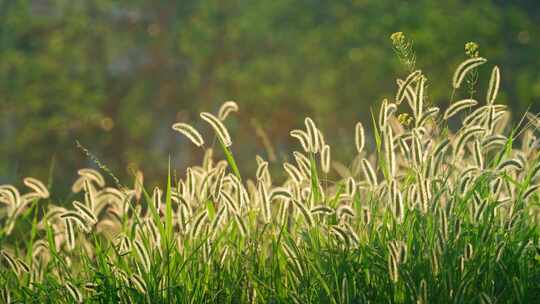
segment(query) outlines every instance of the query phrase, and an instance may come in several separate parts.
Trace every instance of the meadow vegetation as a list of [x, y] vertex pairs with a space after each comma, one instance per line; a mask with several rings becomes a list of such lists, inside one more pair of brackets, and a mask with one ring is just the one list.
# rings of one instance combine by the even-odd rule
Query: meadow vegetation
[[[204, 155], [203, 163], [191, 166], [178, 177], [171, 168], [164, 186], [146, 189], [142, 172], [135, 172], [133, 182], [117, 181], [109, 185], [100, 171], [88, 168], [79, 170], [79, 178], [72, 184], [72, 194], [64, 201], [51, 201], [48, 187], [35, 178], [24, 178], [25, 189], [7, 185], [0, 186], [0, 280], [2, 302], [46, 303], [69, 302], [230, 303], [531, 303], [540, 298], [540, 244], [538, 224], [540, 207], [539, 117], [528, 112], [517, 124], [512, 124], [507, 106], [496, 103], [502, 72], [475, 52], [476, 45], [468, 45], [468, 58], [457, 67], [451, 82], [450, 106], [443, 110], [429, 103], [427, 76], [415, 67], [414, 53], [402, 33], [392, 35], [396, 53], [411, 72], [397, 81], [395, 97], [382, 101], [379, 108], [373, 110], [372, 121], [358, 122], [349, 144], [357, 151], [346, 165], [332, 159], [332, 148], [314, 120], [305, 117], [305, 125], [289, 132], [298, 142], [297, 151], [290, 151], [290, 160], [272, 164], [262, 156], [254, 156], [257, 172], [240, 172], [234, 154], [234, 134], [230, 134], [225, 124], [239, 109], [237, 102], [227, 101], [216, 113], [204, 112], [199, 115], [212, 133], [195, 129], [189, 122], [174, 123], [171, 131], [187, 137]], [[271, 173], [278, 168], [287, 174], [287, 180], [277, 183]], [[489, 80], [479, 77], [478, 68], [489, 67]], [[488, 81], [487, 92], [476, 92], [477, 82]]]

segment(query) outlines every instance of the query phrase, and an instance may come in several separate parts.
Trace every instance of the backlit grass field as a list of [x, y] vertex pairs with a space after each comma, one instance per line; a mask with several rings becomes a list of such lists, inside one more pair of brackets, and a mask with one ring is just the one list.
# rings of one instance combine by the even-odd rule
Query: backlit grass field
[[[239, 109], [235, 102], [225, 102], [217, 113], [200, 113], [212, 133], [202, 132], [183, 122], [174, 124], [171, 131], [188, 137], [204, 156], [202, 164], [190, 166], [180, 178], [171, 173], [161, 188], [147, 189], [140, 171], [132, 180], [105, 184], [107, 170], [81, 169], [72, 189], [73, 194], [67, 201], [51, 201], [48, 188], [39, 180], [24, 178], [24, 188], [0, 185], [0, 270], [1, 302], [10, 303], [390, 303], [534, 303], [540, 300], [540, 251], [538, 222], [540, 207], [539, 117], [528, 113], [516, 124], [512, 124], [506, 106], [496, 103], [500, 79], [500, 68], [473, 54], [456, 69], [451, 84], [451, 106], [444, 110], [427, 103], [427, 76], [413, 67], [410, 74], [399, 80], [395, 97], [383, 101], [370, 122], [358, 123], [349, 144], [357, 149], [347, 165], [332, 160], [332, 149], [314, 120], [306, 117], [305, 124], [289, 134], [298, 140], [297, 148], [284, 163], [270, 163], [261, 155], [252, 160], [258, 163], [256, 172], [239, 172], [234, 155], [234, 135], [227, 130], [227, 119]], [[393, 36], [398, 55], [411, 68], [415, 64], [401, 36]], [[289, 178], [277, 184], [270, 174], [282, 169]], [[476, 83], [489, 80], [488, 91], [473, 94]], [[478, 68], [490, 70], [489, 79], [479, 78]], [[219, 160], [212, 151], [220, 149], [225, 157]]]

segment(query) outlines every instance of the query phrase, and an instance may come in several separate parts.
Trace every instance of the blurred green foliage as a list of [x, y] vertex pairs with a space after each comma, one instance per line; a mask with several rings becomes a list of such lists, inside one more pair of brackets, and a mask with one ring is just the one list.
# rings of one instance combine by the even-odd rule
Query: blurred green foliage
[[[24, 176], [33, 176], [47, 180], [52, 165], [55, 184], [73, 181], [77, 168], [93, 165], [74, 143], [77, 139], [122, 178], [129, 177], [128, 167], [142, 169], [150, 181], [161, 177], [167, 166], [167, 156], [171, 155], [174, 167], [178, 169], [201, 158], [201, 153], [169, 128], [175, 121], [185, 121], [202, 128], [198, 115], [200, 110], [216, 110], [221, 102], [231, 99], [239, 102], [241, 119], [234, 118], [227, 122], [233, 136], [233, 149], [243, 166], [253, 162], [254, 153], [265, 154], [262, 142], [255, 134], [254, 125], [260, 125], [271, 139], [278, 152], [292, 143], [287, 131], [302, 124], [304, 116], [313, 116], [333, 145], [343, 145], [343, 150], [333, 152], [334, 156], [344, 160], [354, 149], [344, 144], [352, 138], [354, 123], [359, 120], [366, 122], [383, 97], [391, 97], [396, 90], [395, 77], [406, 77], [408, 70], [394, 55], [390, 39], [391, 32], [402, 31], [413, 40], [417, 59], [416, 66], [430, 76], [429, 95], [431, 102], [446, 105], [452, 88], [448, 80], [456, 66], [466, 57], [464, 48], [465, 42], [476, 41], [480, 46], [480, 55], [502, 68], [501, 102], [510, 104], [517, 114], [529, 108], [540, 111], [540, 38], [540, 3], [536, 1], [430, 1], [389, 1], [351, 0], [347, 1], [293, 0], [258, 1], [254, 0], [207, 1], [203, 0], [162, 1], [136, 0], [122, 1], [104, 0], [84, 1], [62, 0], [0, 0], [0, 182], [14, 183]], [[486, 87], [489, 68], [480, 69], [480, 85]], [[480, 87], [478, 99], [486, 94]]]

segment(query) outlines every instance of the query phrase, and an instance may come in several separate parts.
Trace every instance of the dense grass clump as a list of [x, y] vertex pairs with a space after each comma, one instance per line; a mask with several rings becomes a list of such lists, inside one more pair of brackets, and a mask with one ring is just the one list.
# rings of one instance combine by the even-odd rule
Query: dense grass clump
[[[291, 131], [291, 136], [299, 140], [299, 150], [291, 153], [291, 161], [280, 165], [256, 156], [258, 167], [252, 180], [238, 170], [232, 151], [233, 138], [224, 124], [230, 113], [238, 111], [237, 103], [227, 101], [216, 115], [205, 112], [200, 116], [215, 132], [216, 138], [207, 140], [191, 124], [175, 123], [173, 129], [187, 136], [204, 154], [203, 164], [189, 167], [183, 178], [176, 179], [170, 174], [163, 188], [145, 189], [142, 173], [138, 173], [132, 187], [107, 186], [102, 175], [93, 169], [82, 169], [72, 188], [74, 195], [68, 202], [54, 202], [49, 199], [49, 190], [38, 180], [29, 177], [23, 181], [30, 191], [24, 193], [10, 185], [0, 186], [0, 239], [1, 250], [0, 282], [3, 302], [44, 303], [48, 302], [257, 303], [531, 303], [540, 298], [539, 217], [540, 163], [538, 157], [539, 141], [535, 135], [540, 119], [529, 113], [516, 128], [508, 128], [509, 114], [504, 106], [495, 103], [500, 81], [499, 68], [493, 67], [485, 100], [476, 100], [470, 91], [460, 89], [486, 60], [475, 55], [458, 67], [454, 75], [451, 106], [443, 112], [426, 101], [426, 75], [415, 69], [399, 83], [394, 100], [384, 100], [369, 134], [360, 122], [355, 127], [356, 138], [350, 141], [357, 153], [349, 167], [332, 160], [330, 147], [313, 120], [306, 117], [305, 128]], [[289, 178], [283, 183], [274, 183], [269, 169], [276, 166], [283, 169]], [[216, 159], [208, 142], [215, 142], [224, 152], [224, 160]]]

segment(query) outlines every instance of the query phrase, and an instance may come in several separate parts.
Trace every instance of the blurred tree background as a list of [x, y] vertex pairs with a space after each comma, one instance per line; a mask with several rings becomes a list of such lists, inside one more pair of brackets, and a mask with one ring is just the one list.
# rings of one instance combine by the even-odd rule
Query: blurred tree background
[[[74, 144], [77, 139], [124, 181], [131, 183], [130, 168], [144, 170], [146, 180], [157, 181], [166, 173], [169, 154], [175, 169], [181, 170], [185, 165], [200, 160], [201, 154], [186, 139], [170, 129], [176, 121], [189, 122], [211, 134], [198, 117], [199, 111], [215, 111], [224, 100], [236, 100], [240, 106], [240, 116], [226, 121], [233, 135], [233, 148], [243, 170], [250, 168], [257, 153], [267, 157], [262, 141], [255, 133], [258, 126], [267, 133], [280, 158], [287, 157], [285, 148], [294, 144], [287, 131], [301, 126], [305, 115], [313, 117], [334, 147], [333, 155], [347, 162], [352, 154], [353, 127], [356, 121], [370, 122], [371, 113], [384, 97], [392, 97], [396, 89], [395, 78], [407, 76], [408, 72], [394, 56], [389, 37], [392, 32], [401, 31], [414, 41], [418, 67], [429, 76], [429, 98], [434, 104], [448, 104], [453, 70], [465, 57], [464, 44], [469, 41], [479, 42], [481, 55], [502, 68], [502, 86], [499, 101], [511, 105], [515, 113], [540, 110], [540, 1], [467, 1], [463, 0], [431, 1], [350, 0], [346, 1], [297, 0], [236, 0], [218, 1], [196, 0], [128, 0], [0, 0], [0, 183], [15, 183], [25, 176], [35, 176], [46, 181], [53, 176], [55, 188], [62, 188], [74, 180], [77, 168], [95, 166]], [[480, 69], [482, 85], [487, 84], [490, 67]], [[486, 94], [480, 89], [478, 99]]]

